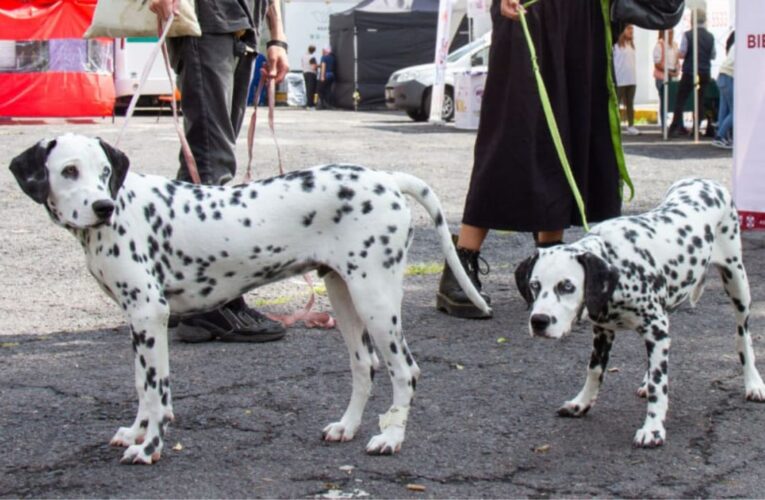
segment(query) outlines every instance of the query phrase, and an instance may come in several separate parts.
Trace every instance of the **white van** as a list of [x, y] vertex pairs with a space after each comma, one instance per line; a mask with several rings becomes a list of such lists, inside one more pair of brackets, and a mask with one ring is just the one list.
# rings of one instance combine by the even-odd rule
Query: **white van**
[[[114, 79], [116, 103], [115, 108], [122, 109], [127, 107], [134, 93], [138, 90], [141, 74], [151, 51], [157, 42], [157, 38], [149, 37], [145, 38], [118, 38], [114, 40]], [[156, 58], [142, 90], [139, 104], [149, 106], [156, 106], [160, 103], [156, 99], [161, 95], [172, 95], [172, 88], [164, 64], [164, 60], [160, 52]]]
[[[404, 110], [410, 118], [416, 121], [425, 121], [429, 118], [430, 110], [430, 97], [435, 77], [435, 64], [431, 63], [404, 68], [393, 73], [386, 84], [385, 93], [386, 106], [390, 109]], [[455, 110], [454, 99], [455, 74], [469, 70], [473, 68], [486, 70], [488, 65], [488, 56], [491, 39], [491, 31], [479, 38], [449, 54], [447, 58], [443, 112], [443, 120], [448, 121], [453, 119]]]

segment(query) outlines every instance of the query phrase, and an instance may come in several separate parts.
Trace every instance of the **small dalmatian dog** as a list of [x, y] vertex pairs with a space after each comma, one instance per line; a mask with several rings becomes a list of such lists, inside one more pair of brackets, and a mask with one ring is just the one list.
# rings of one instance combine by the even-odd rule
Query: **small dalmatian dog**
[[593, 324], [594, 340], [586, 381], [578, 395], [560, 408], [558, 414], [565, 417], [582, 417], [593, 406], [602, 382], [615, 332], [619, 329], [635, 329], [644, 340], [648, 356], [647, 371], [637, 394], [647, 398], [647, 418], [634, 437], [636, 447], [657, 447], [665, 442], [664, 422], [668, 405], [668, 357], [670, 345], [668, 314], [687, 300], [694, 306], [703, 292], [705, 275], [711, 265], [719, 269], [726, 292], [734, 305], [737, 327], [737, 346], [744, 374], [746, 400], [765, 402], [765, 386], [756, 368], [748, 322], [751, 301], [749, 285], [743, 264], [737, 211], [728, 192], [714, 181], [689, 178], [675, 183], [657, 208], [641, 215], [620, 217], [597, 225], [582, 239], [574, 243], [541, 250], [518, 266], [515, 273], [517, 286], [531, 308], [529, 325], [532, 336], [559, 338], [569, 333], [574, 322], [585, 308]]
[[10, 168], [25, 194], [44, 206], [55, 223], [69, 230], [82, 244], [89, 270], [106, 294], [123, 309], [129, 322], [135, 356], [135, 383], [139, 398], [138, 414], [132, 426], [118, 429], [110, 444], [127, 447], [122, 462], [151, 464], [159, 459], [163, 446], [163, 435], [173, 416], [169, 377], [167, 325], [170, 313], [182, 315], [212, 310], [258, 286], [315, 269], [323, 271], [327, 291], [350, 355], [353, 383], [350, 403], [341, 419], [324, 427], [323, 438], [327, 441], [350, 441], [358, 430], [379, 362], [374, 346], [381, 352], [393, 386], [393, 404], [380, 419], [381, 433], [370, 440], [366, 451], [372, 454], [396, 453], [403, 443], [408, 412], [420, 371], [402, 334], [401, 309], [406, 253], [414, 232], [404, 193], [420, 202], [434, 220], [445, 257], [472, 301], [488, 313], [489, 309], [460, 266], [438, 198], [422, 180], [404, 173], [375, 171], [352, 165], [327, 165], [234, 187], [202, 186], [129, 172], [127, 156], [99, 139], [69, 134], [40, 142], [13, 159]]

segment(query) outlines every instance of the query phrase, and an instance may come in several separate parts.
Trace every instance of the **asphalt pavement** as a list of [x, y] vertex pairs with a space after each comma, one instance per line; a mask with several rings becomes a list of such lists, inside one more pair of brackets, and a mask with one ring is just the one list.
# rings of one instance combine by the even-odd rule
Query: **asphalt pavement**
[[[514, 266], [533, 251], [529, 235], [491, 232], [483, 251], [491, 270], [483, 279], [494, 305], [494, 320], [458, 320], [439, 313], [434, 306], [441, 260], [435, 234], [423, 210], [414, 208], [417, 231], [410, 253], [402, 316], [405, 337], [422, 370], [401, 453], [393, 456], [368, 456], [363, 449], [390, 403], [390, 381], [378, 376], [358, 437], [349, 443], [331, 444], [320, 441], [322, 427], [340, 417], [350, 396], [351, 382], [347, 353], [338, 331], [291, 327], [284, 341], [261, 345], [211, 343], [187, 346], [171, 336], [170, 356], [175, 416], [161, 461], [154, 466], [128, 466], [118, 463], [123, 450], [107, 445], [117, 427], [131, 424], [137, 409], [130, 338], [118, 308], [105, 298], [88, 274], [77, 241], [49, 221], [43, 209], [22, 194], [6, 167], [0, 173], [0, 447], [0, 498], [136, 498], [363, 498], [652, 497], [657, 498], [762, 497], [765, 490], [765, 405], [745, 402], [741, 369], [735, 349], [735, 321], [718, 277], [711, 276], [704, 296], [695, 308], [684, 306], [671, 317], [670, 398], [666, 446], [649, 450], [632, 448], [632, 437], [645, 416], [645, 401], [634, 395], [645, 370], [645, 348], [635, 332], [618, 333], [600, 399], [584, 419], [557, 418], [558, 406], [575, 395], [583, 384], [592, 337], [586, 321], [561, 341], [532, 339], [526, 330], [527, 311], [512, 278]], [[412, 122], [402, 114], [279, 109], [276, 124], [286, 170], [330, 162], [349, 162], [413, 173], [429, 182], [442, 200], [451, 228], [457, 229], [470, 171], [475, 132]], [[635, 198], [624, 205], [625, 213], [639, 212], [656, 205], [673, 180], [689, 176], [710, 177], [730, 186], [732, 153], [689, 141], [661, 142], [656, 127], [644, 126], [642, 136], [624, 138], [628, 164], [637, 188]], [[135, 117], [121, 146], [137, 171], [174, 175], [178, 150], [170, 116]], [[0, 121], [0, 160], [4, 163], [41, 138], [73, 131], [115, 141], [120, 123], [103, 120]], [[744, 256], [754, 299], [750, 321], [757, 357], [765, 358], [765, 236], [748, 232], [744, 237]], [[307, 294], [299, 280], [289, 280], [248, 294], [248, 301], [267, 311], [282, 312], [302, 306]], [[276, 174], [276, 151], [265, 127], [256, 138], [256, 176]], [[243, 166], [247, 157], [244, 133], [236, 151]], [[565, 237], [570, 242], [583, 234], [573, 229]], [[319, 296], [319, 308], [330, 308], [325, 296]]]

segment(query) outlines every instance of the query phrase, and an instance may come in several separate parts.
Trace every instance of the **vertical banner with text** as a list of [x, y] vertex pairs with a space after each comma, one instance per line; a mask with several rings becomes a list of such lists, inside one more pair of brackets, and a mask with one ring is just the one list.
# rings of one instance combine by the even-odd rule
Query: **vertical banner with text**
[[734, 84], [734, 167], [733, 178], [734, 198], [739, 212], [742, 230], [765, 229], [765, 0], [737, 0], [736, 9], [736, 54]]
[[445, 87], [446, 68], [450, 37], [451, 16], [454, 0], [440, 0], [439, 5], [435, 57], [435, 78], [431, 94], [431, 101], [429, 119], [430, 122], [443, 122], [442, 116]]

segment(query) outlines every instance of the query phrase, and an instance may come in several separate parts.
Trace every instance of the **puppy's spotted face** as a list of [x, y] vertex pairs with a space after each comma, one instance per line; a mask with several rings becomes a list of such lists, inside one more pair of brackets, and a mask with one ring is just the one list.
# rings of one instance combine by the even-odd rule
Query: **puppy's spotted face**
[[108, 222], [114, 207], [109, 190], [109, 182], [112, 172], [110, 161], [97, 140], [83, 137], [66, 135], [57, 139], [55, 146], [49, 152], [46, 164], [50, 188], [50, 192], [47, 204], [57, 222], [68, 227], [85, 228]]
[[528, 278], [528, 291], [531, 298], [530, 307], [529, 328], [532, 336], [555, 338], [560, 338], [570, 333], [573, 323], [579, 315], [584, 302], [585, 270], [573, 253], [550, 250], [542, 250], [539, 254]]
[[74, 229], [82, 229], [108, 223], [115, 209], [115, 200], [129, 168], [129, 161], [123, 153], [100, 140], [71, 134], [66, 134], [55, 139], [41, 141], [13, 159], [10, 168], [23, 191], [35, 201], [46, 206], [50, 215], [57, 224]]

